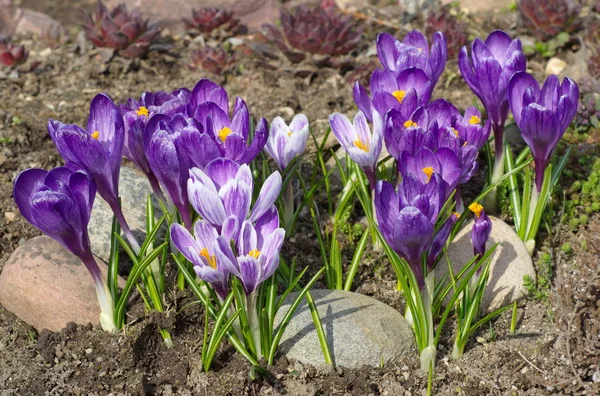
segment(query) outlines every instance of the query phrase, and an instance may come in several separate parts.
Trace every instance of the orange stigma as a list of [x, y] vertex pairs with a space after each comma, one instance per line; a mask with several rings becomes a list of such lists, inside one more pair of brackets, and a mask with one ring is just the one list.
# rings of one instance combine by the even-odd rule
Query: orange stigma
[[146, 107], [142, 106], [140, 106], [136, 112], [137, 115], [140, 116], [144, 116], [148, 117], [149, 115], [149, 111]]
[[230, 128], [226, 127], [224, 127], [218, 132], [218, 136], [221, 140], [224, 144], [225, 143], [228, 136], [228, 135], [232, 133], [232, 131]]
[[408, 120], [403, 123], [404, 127], [408, 128], [413, 127], [417, 127], [418, 125], [417, 123], [411, 120]]
[[368, 146], [360, 140], [355, 140], [353, 143], [356, 147], [366, 152], [368, 152]]
[[94, 131], [91, 135], [92, 138], [96, 140], [100, 139], [99, 138], [99, 133], [98, 131]]
[[260, 255], [260, 251], [256, 249], [252, 249], [248, 254], [250, 256], [256, 259], [258, 259]]
[[469, 122], [471, 125], [480, 124], [481, 120], [478, 116], [474, 115], [469, 119]]
[[433, 167], [426, 167], [421, 169], [426, 174], [427, 178], [427, 183], [429, 183], [434, 172], [434, 171]]
[[478, 219], [484, 209], [483, 206], [478, 203], [474, 202], [469, 206], [469, 210], [471, 210], [475, 215]]
[[406, 95], [406, 92], [403, 90], [397, 90], [393, 92], [392, 91], [392, 96], [393, 96], [397, 99], [399, 103], [402, 103], [403, 100]]
[[207, 248], [203, 248], [199, 253], [199, 255], [203, 257], [207, 260], [209, 264], [213, 269], [217, 269], [216, 259], [215, 255], [210, 255], [208, 250]]

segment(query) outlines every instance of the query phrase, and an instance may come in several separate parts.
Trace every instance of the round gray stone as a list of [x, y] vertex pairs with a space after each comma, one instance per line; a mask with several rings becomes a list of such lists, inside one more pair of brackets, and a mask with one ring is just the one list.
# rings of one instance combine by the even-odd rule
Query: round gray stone
[[[356, 293], [337, 290], [310, 290], [321, 319], [334, 365], [350, 368], [358, 368], [365, 366], [377, 367], [398, 357], [412, 352], [414, 348], [414, 336], [412, 330], [400, 312], [376, 299]], [[303, 299], [286, 329], [280, 342], [279, 349], [290, 359], [318, 367], [326, 366], [311, 314], [305, 299]], [[278, 327], [284, 315], [297, 296], [297, 293], [290, 293], [276, 316], [275, 325]]]
[[[492, 223], [492, 229], [490, 237], [486, 245], [487, 249], [491, 248], [495, 243], [499, 243], [491, 258], [490, 271], [490, 276], [482, 304], [483, 309], [491, 311], [511, 303], [525, 296], [526, 292], [523, 286], [523, 279], [527, 274], [535, 281], [536, 275], [532, 260], [524, 244], [515, 232], [512, 227], [497, 218], [490, 216]], [[473, 258], [473, 249], [471, 239], [471, 232], [473, 221], [469, 221], [461, 230], [450, 245], [447, 252], [449, 260], [455, 273]], [[436, 270], [436, 278], [440, 278], [447, 273], [447, 264], [443, 258]]]
[[[122, 166], [119, 179], [119, 190], [122, 208], [126, 220], [138, 242], [141, 246], [145, 238], [146, 220], [146, 200], [148, 195], [152, 193], [151, 187], [147, 179], [143, 173], [137, 170], [127, 166]], [[97, 194], [94, 204], [88, 229], [93, 253], [105, 261], [109, 261], [110, 251], [110, 241], [113, 213], [107, 203]]]

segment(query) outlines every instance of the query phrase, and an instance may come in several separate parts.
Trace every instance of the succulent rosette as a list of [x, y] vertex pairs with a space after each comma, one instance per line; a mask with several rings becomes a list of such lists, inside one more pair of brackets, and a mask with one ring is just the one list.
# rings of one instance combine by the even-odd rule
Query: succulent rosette
[[292, 13], [281, 11], [281, 23], [282, 31], [273, 25], [263, 25], [264, 34], [293, 62], [299, 62], [305, 58], [305, 53], [334, 56], [345, 55], [354, 49], [360, 41], [362, 33], [360, 29], [356, 28], [351, 16], [342, 14], [334, 7], [323, 8], [319, 6], [311, 7], [300, 5]]
[[15, 45], [7, 40], [0, 40], [0, 62], [6, 66], [11, 67], [19, 65], [23, 63], [27, 60], [28, 54], [23, 45]]
[[[517, 8], [519, 12], [519, 20], [523, 27], [534, 34], [539, 40], [547, 40], [553, 38], [561, 32], [571, 32], [578, 28], [581, 24], [578, 19], [582, 6], [586, 2], [582, 2], [575, 0], [517, 0]], [[595, 1], [597, 8], [599, 4]]]
[[199, 278], [210, 284], [220, 298], [224, 300], [227, 296], [229, 289], [228, 285], [229, 277], [229, 273], [223, 263], [217, 242], [219, 235], [216, 229], [210, 223], [205, 220], [198, 220], [194, 226], [194, 233], [193, 237], [186, 228], [179, 224], [175, 223], [171, 225], [170, 232], [171, 239], [174, 245], [193, 265], [194, 270]]
[[359, 111], [354, 118], [353, 124], [346, 116], [339, 113], [330, 114], [329, 120], [332, 131], [352, 160], [360, 166], [361, 166], [368, 178], [372, 189], [375, 187], [375, 173], [377, 168], [377, 164], [382, 148], [383, 126], [381, 118], [376, 112], [372, 114], [373, 122], [373, 129], [372, 133], [367, 121], [367, 119], [363, 112]]
[[199, 68], [206, 70], [214, 74], [218, 75], [227, 70], [231, 69], [234, 64], [236, 59], [235, 55], [230, 53], [222, 47], [211, 48], [207, 46], [202, 48], [191, 51], [190, 56], [191, 61], [189, 65], [190, 69], [195, 70]]
[[98, 47], [107, 47], [119, 50], [121, 55], [130, 58], [134, 58], [145, 54], [160, 32], [158, 25], [151, 24], [146, 20], [142, 18], [138, 10], [129, 12], [123, 3], [110, 10], [99, 0], [93, 15], [84, 10], [84, 21], [83, 26], [88, 40]]
[[545, 170], [549, 163], [554, 150], [560, 140], [576, 114], [579, 100], [579, 86], [572, 80], [566, 77], [561, 84], [555, 75], [550, 75], [541, 88], [536, 80], [529, 74], [522, 72], [514, 75], [509, 84], [509, 100], [512, 113], [524, 140], [531, 150], [535, 164], [535, 182], [538, 192], [541, 191]]
[[59, 243], [83, 262], [93, 279], [95, 284], [101, 310], [100, 323], [105, 331], [115, 331], [113, 312], [113, 302], [99, 268], [92, 254], [88, 232], [88, 226], [96, 193], [96, 186], [92, 178], [84, 171], [74, 171], [66, 167], [58, 167], [49, 171], [38, 169], [28, 169], [20, 173], [14, 181], [14, 200], [24, 218], [41, 231]]
[[233, 17], [233, 12], [221, 8], [213, 7], [202, 7], [204, 8], [192, 9], [192, 18], [184, 18], [184, 22], [189, 29], [193, 29], [206, 34], [210, 33], [216, 29], [221, 28], [227, 30], [231, 30], [237, 26], [239, 22], [236, 18]]
[[426, 73], [431, 84], [431, 90], [435, 86], [445, 67], [447, 56], [447, 49], [446, 40], [443, 32], [439, 31], [433, 34], [431, 50], [423, 33], [418, 30], [413, 30], [406, 35], [401, 42], [389, 33], [380, 33], [377, 38], [377, 50], [378, 56], [384, 69], [393, 72], [397, 75], [410, 68], [418, 68]]
[[265, 150], [276, 162], [282, 171], [288, 166], [292, 159], [304, 152], [307, 142], [309, 134], [309, 125], [307, 117], [303, 114], [296, 114], [288, 127], [282, 117], [275, 117], [271, 124], [269, 136], [265, 146]]

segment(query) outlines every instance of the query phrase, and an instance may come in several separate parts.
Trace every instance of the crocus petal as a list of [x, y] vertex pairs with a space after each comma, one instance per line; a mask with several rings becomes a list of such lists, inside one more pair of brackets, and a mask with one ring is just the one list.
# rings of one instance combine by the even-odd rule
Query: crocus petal
[[329, 121], [332, 131], [338, 140], [346, 150], [350, 147], [352, 147], [356, 138], [356, 133], [352, 124], [349, 119], [345, 116], [339, 113], [335, 113], [329, 116]]
[[249, 219], [254, 222], [255, 221], [270, 209], [277, 199], [281, 190], [282, 182], [280, 173], [276, 171], [267, 178], [263, 185], [256, 201], [252, 212]]
[[193, 208], [205, 219], [215, 226], [221, 226], [226, 219], [227, 215], [221, 198], [213, 193], [203, 184], [199, 182], [194, 182], [191, 178], [187, 184], [189, 199]]
[[37, 193], [44, 185], [45, 178], [48, 172], [42, 169], [31, 168], [21, 172], [17, 177], [14, 182], [13, 196], [16, 204], [24, 218], [29, 222], [35, 225], [31, 214], [31, 201], [35, 193]]
[[508, 88], [508, 99], [511, 111], [517, 124], [521, 123], [521, 117], [524, 106], [524, 93], [529, 89], [539, 92], [540, 90], [537, 82], [530, 74], [523, 72], [519, 72], [514, 74], [509, 83]]
[[263, 279], [262, 275], [262, 270], [261, 266], [259, 262], [256, 258], [249, 256], [238, 257], [238, 263], [240, 270], [240, 279], [244, 287], [246, 294], [250, 294], [255, 291], [257, 287]]
[[174, 246], [191, 262], [196, 266], [204, 266], [204, 264], [200, 258], [199, 253], [205, 246], [201, 246], [185, 227], [177, 223], [173, 223], [170, 228], [170, 236]]

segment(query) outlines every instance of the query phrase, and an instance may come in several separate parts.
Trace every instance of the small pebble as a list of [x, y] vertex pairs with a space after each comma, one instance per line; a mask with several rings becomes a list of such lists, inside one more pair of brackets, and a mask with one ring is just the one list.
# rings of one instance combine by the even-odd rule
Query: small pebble
[[92, 353], [93, 351], [93, 349], [91, 348], [89, 348], [85, 350], [85, 353], [88, 355]]
[[6, 223], [9, 224], [16, 220], [16, 214], [13, 212], [5, 212], [4, 215]]
[[556, 57], [552, 57], [548, 62], [545, 69], [546, 75], [550, 75], [552, 74], [557, 75], [564, 71], [567, 67], [567, 63], [563, 60]]

